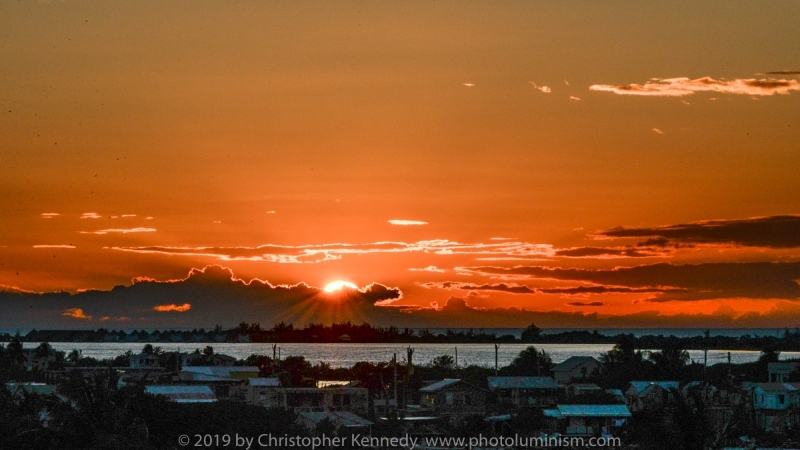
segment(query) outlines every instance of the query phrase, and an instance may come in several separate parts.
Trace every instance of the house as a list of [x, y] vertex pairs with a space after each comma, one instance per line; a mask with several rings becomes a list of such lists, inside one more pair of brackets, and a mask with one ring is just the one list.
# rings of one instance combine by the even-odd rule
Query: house
[[534, 377], [510, 376], [506, 377], [487, 377], [489, 391], [494, 394], [495, 404], [511, 406], [516, 408], [527, 406], [544, 406], [556, 404], [563, 397], [564, 391], [563, 386], [558, 385], [552, 377]]
[[56, 393], [56, 387], [53, 385], [35, 382], [6, 382], [6, 387], [11, 394], [11, 398], [15, 400], [15, 401], [21, 399], [26, 394], [53, 395]]
[[627, 418], [631, 417], [631, 413], [625, 405], [618, 404], [610, 405], [564, 405], [560, 404], [554, 409], [547, 409], [543, 411], [546, 418], [555, 422], [560, 433], [569, 436], [585, 436], [612, 435], [617, 434], [625, 423]]
[[460, 423], [465, 417], [472, 415], [485, 414], [486, 406], [486, 391], [459, 379], [445, 379], [419, 389], [421, 395], [420, 408], [430, 414], [447, 417], [452, 425]]
[[369, 413], [369, 392], [367, 388], [347, 387], [332, 387], [323, 389], [315, 388], [287, 387], [272, 387], [264, 386], [257, 389], [253, 388], [253, 395], [251, 403], [269, 408], [279, 408], [290, 409], [297, 413], [308, 412], [320, 412], [343, 411], [366, 415]]
[[245, 383], [245, 401], [252, 404], [263, 404], [266, 402], [270, 392], [275, 388], [281, 387], [281, 383], [279, 378], [248, 378]]
[[605, 392], [601, 387], [595, 384], [589, 383], [575, 383], [568, 385], [565, 389], [566, 393], [568, 397], [572, 397], [582, 395], [588, 395], [597, 394]]
[[672, 399], [675, 391], [679, 390], [679, 383], [676, 381], [632, 381], [628, 385], [624, 392], [627, 404], [631, 411], [635, 412], [640, 411], [646, 408], [657, 408], [662, 406]]
[[753, 389], [753, 406], [756, 413], [756, 426], [765, 431], [779, 432], [797, 426], [800, 421], [800, 415], [798, 415], [798, 407], [800, 407], [800, 383], [756, 383]]
[[789, 382], [789, 375], [800, 366], [800, 362], [772, 362], [768, 364], [768, 382], [773, 383], [784, 383]]
[[237, 359], [231, 356], [223, 354], [212, 354], [210, 357], [199, 352], [198, 350], [192, 353], [182, 355], [182, 366], [232, 366], [236, 363]]
[[157, 395], [166, 396], [171, 402], [180, 403], [207, 403], [216, 402], [217, 399], [210, 386], [205, 385], [151, 385], [145, 387], [145, 392], [152, 395]]
[[260, 369], [255, 366], [187, 366], [182, 368], [178, 375], [182, 381], [244, 381], [249, 378], [259, 378]]
[[368, 431], [374, 423], [351, 412], [343, 411], [331, 411], [329, 412], [303, 412], [298, 415], [298, 421], [312, 432], [315, 432], [318, 425], [326, 419], [337, 428], [342, 427], [357, 432]]
[[129, 361], [130, 368], [141, 369], [160, 368], [162, 367], [161, 358], [155, 355], [148, 353], [143, 352], [136, 355], [131, 356]]
[[570, 358], [554, 366], [552, 370], [554, 380], [559, 384], [567, 384], [574, 380], [587, 378], [596, 370], [600, 370], [601, 366], [600, 362], [590, 356], [571, 356]]

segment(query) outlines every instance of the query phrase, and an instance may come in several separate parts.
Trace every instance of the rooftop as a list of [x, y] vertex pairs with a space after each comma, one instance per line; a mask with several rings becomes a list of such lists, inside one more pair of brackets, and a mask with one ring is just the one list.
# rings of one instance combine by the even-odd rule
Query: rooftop
[[550, 377], [534, 377], [512, 376], [505, 377], [487, 377], [488, 385], [490, 390], [523, 389], [560, 389], [561, 387]]

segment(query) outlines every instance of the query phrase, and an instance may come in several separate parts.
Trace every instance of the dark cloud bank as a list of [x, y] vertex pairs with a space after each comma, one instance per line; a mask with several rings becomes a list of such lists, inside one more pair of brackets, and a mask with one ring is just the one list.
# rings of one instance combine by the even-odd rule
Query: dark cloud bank
[[641, 244], [651, 246], [664, 246], [678, 244], [714, 244], [781, 249], [800, 247], [800, 215], [782, 215], [780, 216], [759, 217], [739, 220], [713, 220], [691, 223], [648, 228], [616, 228], [599, 232], [597, 236], [617, 238], [652, 238]]
[[[441, 308], [397, 307], [394, 302], [403, 296], [399, 289], [374, 283], [360, 290], [351, 289], [332, 294], [302, 283], [290, 286], [275, 286], [260, 280], [244, 281], [235, 278], [230, 270], [217, 266], [209, 266], [202, 270], [193, 269], [186, 279], [167, 281], [139, 279], [129, 286], [119, 286], [107, 291], [89, 291], [75, 294], [49, 293], [0, 292], [0, 329], [38, 328], [209, 328], [217, 324], [232, 326], [242, 321], [261, 323], [268, 326], [282, 320], [301, 326], [313, 322], [365, 321], [384, 326], [444, 328], [483, 327], [489, 328], [524, 327], [531, 323], [550, 328], [699, 327], [753, 327], [792, 326], [800, 320], [800, 304], [784, 301], [781, 307], [770, 313], [737, 315], [733, 310], [710, 315], [661, 316], [656, 310], [618, 316], [602, 315], [603, 302], [585, 301], [567, 303], [568, 307], [592, 307], [592, 312], [533, 311], [519, 308], [478, 308], [470, 305], [466, 299], [450, 297]], [[501, 268], [489, 267], [481, 269], [493, 273], [512, 273], [567, 280], [578, 280], [617, 285], [622, 288], [597, 287], [553, 288], [551, 293], [572, 294], [600, 294], [604, 292], [655, 292], [656, 298], [683, 300], [713, 297], [707, 291], [716, 290], [716, 297], [727, 294], [731, 297], [770, 298], [800, 299], [800, 286], [787, 280], [800, 278], [800, 263], [771, 264], [767, 263], [711, 264], [693, 266], [676, 266], [662, 264], [604, 271], [534, 267]], [[670, 284], [687, 287], [689, 292], [662, 291], [648, 286]], [[522, 286], [517, 291], [522, 294], [529, 288]]]

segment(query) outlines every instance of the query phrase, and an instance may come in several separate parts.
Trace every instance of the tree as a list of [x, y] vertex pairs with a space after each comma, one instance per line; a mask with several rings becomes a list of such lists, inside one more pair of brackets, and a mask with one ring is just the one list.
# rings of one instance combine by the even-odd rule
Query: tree
[[547, 376], [552, 369], [553, 363], [549, 355], [543, 350], [539, 350], [533, 346], [529, 346], [518, 355], [503, 371], [510, 375], [525, 376]]
[[432, 361], [432, 367], [443, 370], [451, 370], [454, 366], [454, 358], [449, 355], [443, 355], [435, 357]]
[[534, 342], [540, 338], [541, 332], [542, 330], [534, 324], [531, 324], [522, 332], [521, 337], [522, 342]]

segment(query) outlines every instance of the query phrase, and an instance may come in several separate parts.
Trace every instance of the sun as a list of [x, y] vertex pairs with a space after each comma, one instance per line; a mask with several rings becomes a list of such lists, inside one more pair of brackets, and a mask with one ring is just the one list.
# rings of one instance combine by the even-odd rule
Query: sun
[[340, 280], [336, 280], [327, 284], [324, 289], [325, 292], [330, 292], [339, 291], [344, 288], [353, 289], [358, 289], [358, 286], [350, 282]]

